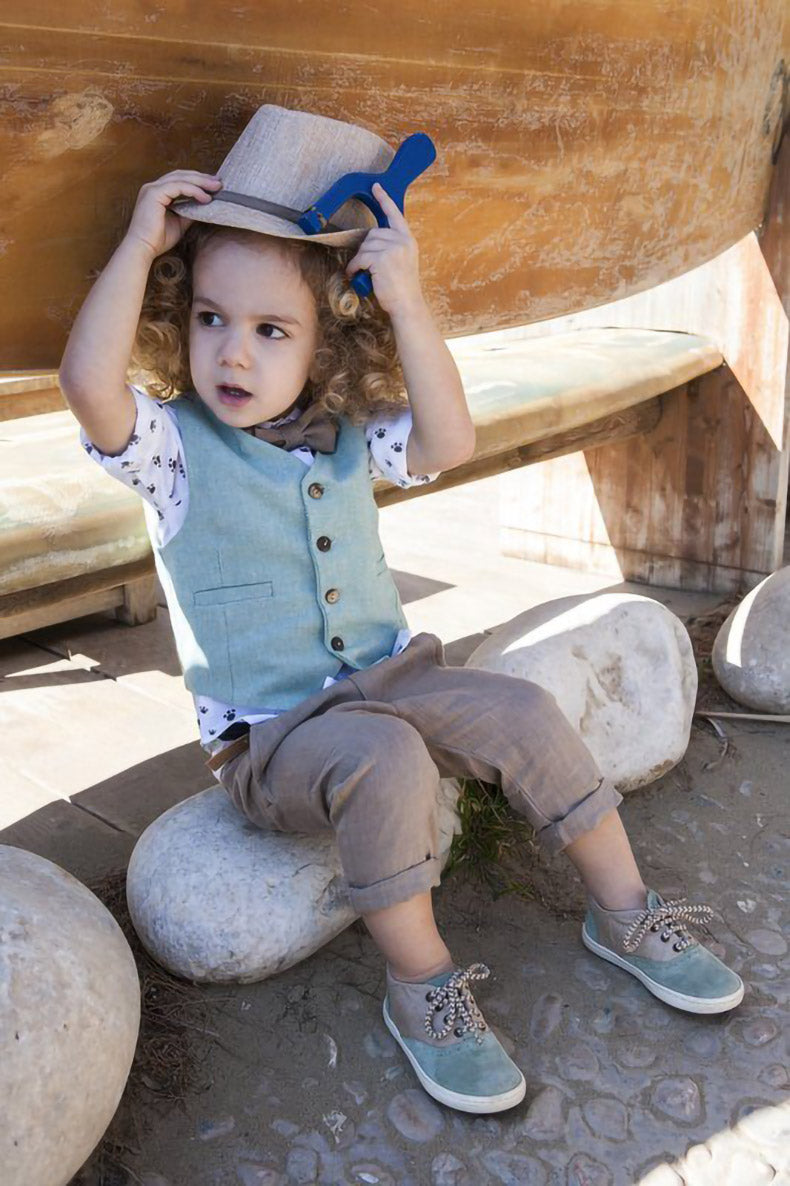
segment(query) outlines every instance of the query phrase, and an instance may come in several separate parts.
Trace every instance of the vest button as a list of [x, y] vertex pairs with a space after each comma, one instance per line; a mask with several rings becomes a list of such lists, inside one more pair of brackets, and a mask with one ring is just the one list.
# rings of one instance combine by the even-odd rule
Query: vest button
[[325, 594], [325, 599], [330, 603], [334, 603], [338, 601], [340, 596], [339, 591], [335, 588], [330, 588]]
[[325, 488], [319, 483], [312, 483], [308, 488], [308, 494], [315, 499], [322, 497]]
[[341, 637], [337, 636], [332, 638], [331, 643], [332, 649], [336, 650], [340, 650], [344, 649], [344, 641]]
[[331, 547], [332, 542], [330, 538], [326, 536], [322, 536], [317, 539], [317, 547], [323, 552], [328, 551]]

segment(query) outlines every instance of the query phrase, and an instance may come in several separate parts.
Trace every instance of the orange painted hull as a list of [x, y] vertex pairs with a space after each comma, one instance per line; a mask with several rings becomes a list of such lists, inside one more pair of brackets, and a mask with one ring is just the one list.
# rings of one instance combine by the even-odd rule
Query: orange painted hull
[[408, 133], [424, 129], [436, 143], [438, 159], [407, 195], [406, 214], [418, 238], [425, 291], [446, 336], [504, 328], [590, 307], [645, 289], [705, 262], [757, 226], [763, 217], [781, 114], [790, 46], [787, 0], [576, 0], [525, 6], [494, 0], [483, 7], [450, 0], [404, 0], [395, 7], [380, 0], [350, 0], [342, 7], [277, 0], [231, 6], [173, 0], [159, 6], [126, 0], [95, 8], [83, 0], [6, 0], [0, 18], [5, 50], [0, 67], [0, 149], [4, 166], [0, 253], [0, 296], [3, 318], [0, 370], [57, 367], [71, 322], [92, 280], [124, 231], [142, 183], [177, 166], [213, 172], [256, 107], [272, 102], [361, 123], [397, 146]]

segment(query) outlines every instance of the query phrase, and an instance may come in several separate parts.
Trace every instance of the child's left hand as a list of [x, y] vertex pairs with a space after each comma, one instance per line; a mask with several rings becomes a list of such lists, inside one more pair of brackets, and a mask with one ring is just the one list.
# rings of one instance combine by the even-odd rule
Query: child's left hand
[[366, 269], [370, 271], [375, 295], [381, 307], [391, 316], [401, 309], [417, 305], [423, 300], [418, 271], [418, 247], [405, 218], [398, 206], [377, 181], [372, 187], [371, 192], [380, 205], [390, 225], [386, 228], [376, 227], [368, 232], [357, 253], [347, 265], [346, 273], [350, 279], [357, 270]]

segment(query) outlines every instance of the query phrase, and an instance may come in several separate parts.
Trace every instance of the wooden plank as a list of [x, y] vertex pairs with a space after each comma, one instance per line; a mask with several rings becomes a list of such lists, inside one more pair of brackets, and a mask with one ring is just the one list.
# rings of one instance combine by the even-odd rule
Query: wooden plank
[[614, 579], [638, 581], [680, 588], [722, 592], [746, 591], [775, 569], [773, 531], [777, 508], [775, 473], [777, 450], [763, 422], [728, 368], [724, 367], [660, 398], [664, 413], [655, 428], [622, 444], [609, 444], [531, 468], [528, 474], [502, 478], [502, 547], [506, 555], [610, 574]]
[[162, 5], [142, 18], [134, 0], [103, 6], [78, 0], [6, 0], [0, 21], [5, 47], [0, 78], [6, 113], [0, 131], [6, 212], [0, 259], [0, 297], [4, 318], [0, 367], [55, 367], [93, 271], [104, 266], [144, 182], [176, 166], [214, 171], [257, 106], [268, 102], [357, 122], [380, 133], [393, 147], [420, 127], [437, 143], [439, 159], [409, 195], [407, 213], [422, 247], [421, 268], [426, 291], [446, 337], [533, 322], [644, 290], [709, 259], [759, 224], [763, 215], [790, 51], [790, 21], [785, 0], [646, 0], [638, 5], [601, 0], [555, 0], [525, 20], [521, 6], [494, 0], [480, 9], [448, 0], [403, 0], [396, 10], [379, 0], [348, 0], [340, 21], [334, 8], [272, 0], [264, 6]]

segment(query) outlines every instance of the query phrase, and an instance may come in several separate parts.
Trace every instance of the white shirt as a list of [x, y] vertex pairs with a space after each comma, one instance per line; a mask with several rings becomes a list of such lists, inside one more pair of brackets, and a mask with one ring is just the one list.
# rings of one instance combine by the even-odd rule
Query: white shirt
[[[143, 500], [148, 533], [159, 548], [164, 547], [178, 532], [185, 520], [189, 503], [189, 492], [182, 440], [176, 415], [166, 403], [152, 398], [140, 387], [130, 384], [137, 410], [135, 427], [126, 450], [118, 455], [105, 455], [80, 429], [80, 440], [84, 449], [109, 474], [137, 492]], [[371, 480], [382, 478], [402, 487], [430, 482], [440, 475], [409, 475], [406, 462], [407, 443], [412, 426], [411, 409], [407, 408], [373, 417], [364, 425], [369, 453], [369, 472]], [[219, 735], [235, 721], [244, 721], [253, 724], [276, 715], [249, 705], [232, 705], [204, 696], [193, 696], [202, 746], [212, 753], [224, 747], [229, 741], [218, 741]], [[395, 655], [405, 648], [412, 636], [407, 628], [398, 632], [391, 654]], [[314, 461], [314, 453], [308, 446], [290, 451], [309, 468]], [[322, 687], [328, 687], [352, 671], [344, 665], [338, 677], [327, 677]], [[274, 425], [299, 416], [296, 408], [289, 416], [263, 423]]]

